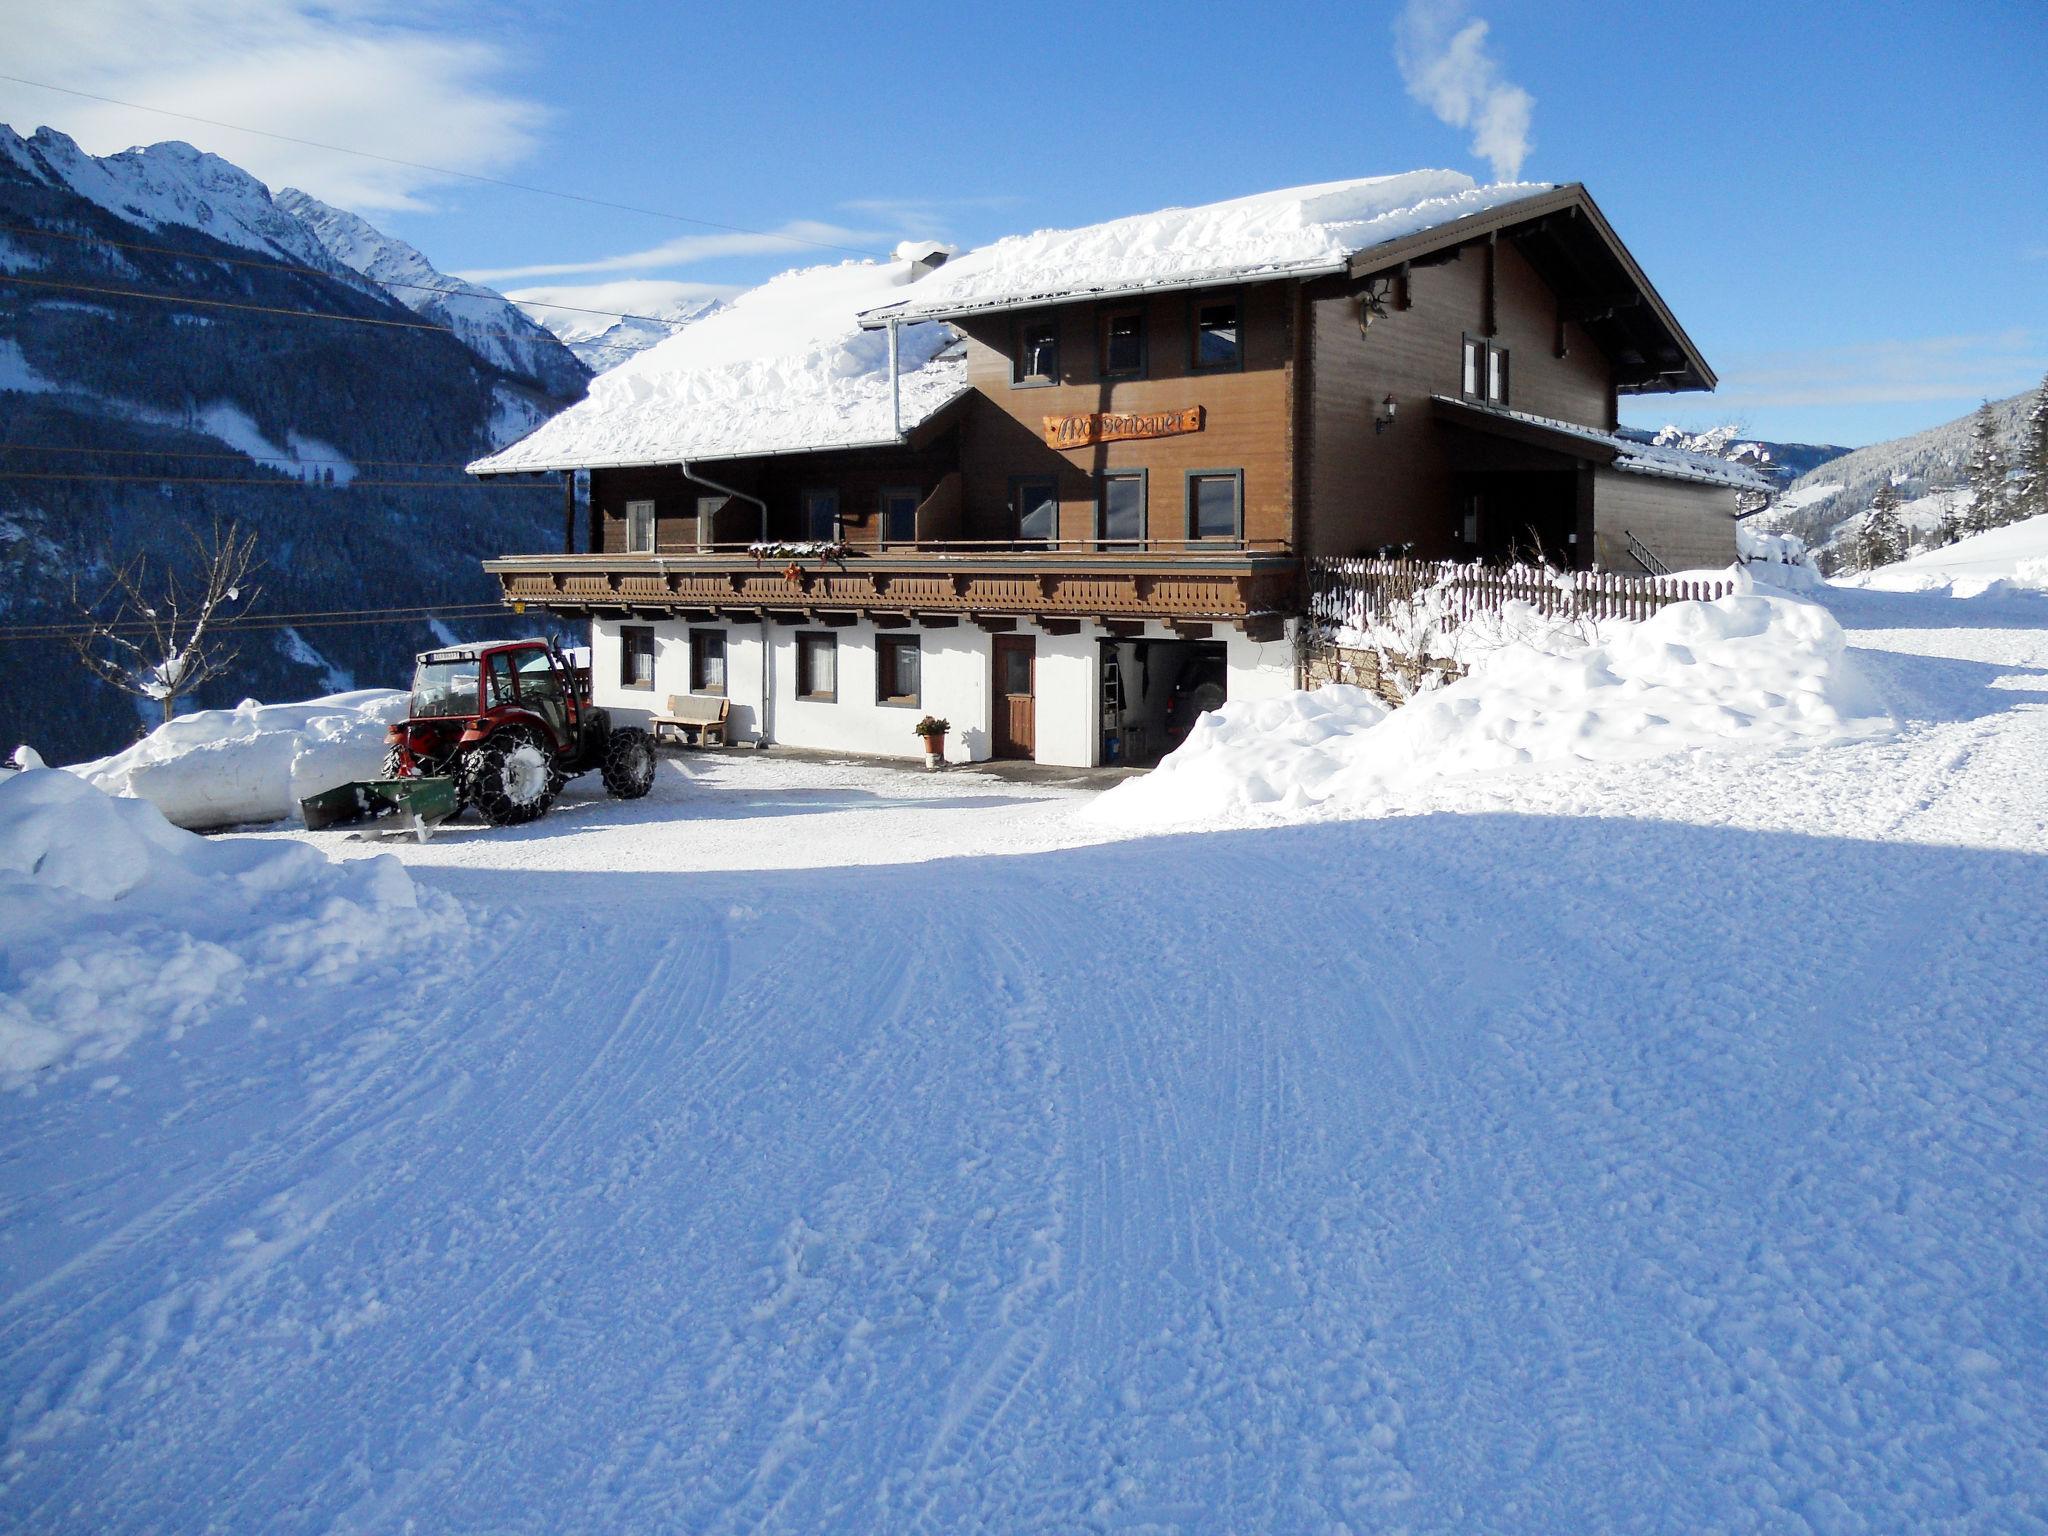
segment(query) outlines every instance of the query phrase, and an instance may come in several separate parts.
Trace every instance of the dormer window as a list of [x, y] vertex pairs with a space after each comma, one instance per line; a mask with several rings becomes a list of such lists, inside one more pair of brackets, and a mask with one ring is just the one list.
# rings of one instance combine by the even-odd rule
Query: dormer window
[[1486, 339], [1467, 335], [1463, 340], [1460, 394], [1466, 399], [1506, 406], [1509, 400], [1509, 351]]
[[1053, 385], [1060, 381], [1059, 329], [1057, 320], [1050, 316], [1021, 321], [1017, 327], [1014, 360], [1013, 382], [1018, 385]]
[[1135, 377], [1144, 374], [1146, 361], [1145, 334], [1145, 317], [1141, 310], [1124, 310], [1105, 313], [1100, 320], [1100, 370], [1103, 377]]
[[1239, 303], [1235, 298], [1199, 301], [1194, 310], [1194, 345], [1193, 366], [1198, 370], [1232, 370], [1242, 367]]

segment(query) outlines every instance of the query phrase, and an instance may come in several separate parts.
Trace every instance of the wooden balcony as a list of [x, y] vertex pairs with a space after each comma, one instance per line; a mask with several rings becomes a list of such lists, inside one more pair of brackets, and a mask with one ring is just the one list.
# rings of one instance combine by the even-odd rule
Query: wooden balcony
[[975, 623], [992, 630], [1014, 629], [1021, 620], [1058, 634], [1091, 620], [1121, 633], [1153, 620], [1190, 633], [1222, 625], [1240, 628], [1258, 639], [1279, 638], [1286, 615], [1298, 611], [1299, 560], [1284, 548], [1196, 546], [1126, 549], [1087, 545], [981, 546], [955, 544], [894, 549], [843, 548], [829, 554], [719, 547], [691, 553], [508, 556], [484, 562], [510, 604], [567, 616], [842, 625], [865, 619], [884, 627]]

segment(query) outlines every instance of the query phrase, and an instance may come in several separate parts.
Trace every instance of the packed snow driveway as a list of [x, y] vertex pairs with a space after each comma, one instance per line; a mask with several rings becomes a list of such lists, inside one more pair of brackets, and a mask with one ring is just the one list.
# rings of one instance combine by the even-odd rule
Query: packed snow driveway
[[[706, 868], [652, 869], [650, 822], [595, 805], [541, 836], [406, 850], [415, 878], [468, 909], [459, 985], [435, 964], [137, 1039], [108, 1075], [75, 1072], [5, 1099], [0, 1238], [0, 1524], [34, 1530], [841, 1531], [2027, 1530], [2044, 1528], [2048, 1198], [2042, 725], [2048, 649], [2026, 612], [1865, 593], [1837, 609], [1903, 716], [1896, 739], [1803, 753], [1599, 766], [1443, 788], [1465, 810], [1087, 844], [1067, 796], [837, 784], [822, 805], [791, 784]], [[876, 862], [805, 867], [866, 814]], [[709, 782], [666, 804], [676, 827], [718, 821]]]

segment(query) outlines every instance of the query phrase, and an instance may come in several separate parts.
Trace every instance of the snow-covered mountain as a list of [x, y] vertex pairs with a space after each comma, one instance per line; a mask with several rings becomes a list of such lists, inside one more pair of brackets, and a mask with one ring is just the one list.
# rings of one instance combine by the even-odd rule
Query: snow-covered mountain
[[551, 394], [575, 395], [592, 371], [563, 342], [496, 291], [438, 271], [414, 246], [380, 231], [359, 216], [327, 204], [293, 187], [276, 193], [274, 205], [304, 225], [335, 262], [374, 281], [400, 303], [425, 318], [448, 326], [475, 352], [510, 373], [529, 378]]
[[[32, 281], [0, 282], [0, 441], [9, 445], [0, 486], [0, 611], [11, 623], [72, 621], [71, 584], [143, 550], [170, 551], [222, 518], [257, 532], [265, 610], [279, 612], [476, 604], [496, 597], [478, 558], [549, 545], [561, 536], [558, 488], [484, 490], [462, 476], [461, 465], [518, 437], [583, 394], [589, 374], [563, 346], [496, 296], [436, 273], [421, 255], [342, 214], [317, 222], [371, 273], [354, 270], [262, 183], [221, 158], [171, 143], [95, 158], [50, 129], [28, 138], [0, 127], [0, 274]], [[203, 706], [405, 680], [411, 653], [437, 638], [424, 623], [251, 632], [232, 676], [194, 701]], [[0, 645], [0, 740], [33, 742], [58, 762], [124, 746], [138, 722], [130, 704], [86, 677], [57, 645]], [[384, 274], [421, 283], [424, 291], [380, 286]], [[430, 314], [448, 330], [409, 324]]]
[[11, 164], [32, 181], [78, 195], [126, 223], [154, 232], [173, 225], [193, 229], [225, 244], [285, 261], [342, 272], [307, 225], [278, 206], [263, 183], [232, 163], [182, 142], [169, 141], [98, 158], [86, 153], [69, 136], [45, 126], [26, 139], [0, 123], [0, 163]]
[[[727, 307], [724, 299], [687, 294], [677, 297], [663, 297], [656, 291], [671, 285], [639, 282], [609, 285], [577, 293], [579, 307], [565, 308], [548, 302], [554, 290], [534, 290], [516, 295], [533, 319], [550, 331], [595, 374], [605, 373], [633, 356]], [[592, 312], [610, 290], [625, 290], [614, 299], [628, 314], [616, 316]]]
[[1711, 455], [1746, 465], [1769, 478], [1782, 490], [1813, 468], [1853, 451], [1840, 445], [1770, 441], [1746, 436], [1735, 423], [1693, 432], [1670, 423], [1656, 431], [1623, 426], [1617, 435], [1629, 440]]
[[[1853, 519], [1865, 512], [1879, 489], [1889, 480], [1908, 503], [1959, 485], [1970, 450], [1974, 410], [1935, 427], [1854, 450], [1801, 474], [1778, 504], [1762, 516], [1761, 523], [1774, 531], [1795, 532], [1813, 549], [1827, 545]], [[2025, 419], [2037, 392], [2029, 390], [1991, 404], [2008, 457], [2018, 453]]]

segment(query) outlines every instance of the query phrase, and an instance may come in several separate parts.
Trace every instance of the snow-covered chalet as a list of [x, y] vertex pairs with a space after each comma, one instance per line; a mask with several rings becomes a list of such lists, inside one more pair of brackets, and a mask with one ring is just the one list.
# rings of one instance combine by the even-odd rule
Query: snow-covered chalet
[[568, 496], [562, 552], [516, 552], [486, 563], [512, 604], [590, 620], [597, 699], [620, 715], [662, 714], [671, 695], [722, 696], [733, 740], [907, 756], [921, 750], [911, 725], [927, 712], [949, 719], [954, 758], [1025, 757], [1069, 766], [1155, 762], [1213, 703], [1293, 688], [1304, 560], [1407, 548], [1424, 557], [1505, 558], [1536, 545], [1573, 565], [1623, 571], [1717, 567], [1731, 562], [1742, 468], [1617, 436], [1620, 395], [1713, 388], [1714, 374], [1582, 185], [1478, 184], [1460, 174], [1428, 171], [1295, 189], [1009, 239], [950, 258], [938, 247], [784, 274], [599, 377], [584, 400], [472, 469], [480, 474], [589, 471], [587, 507]]

